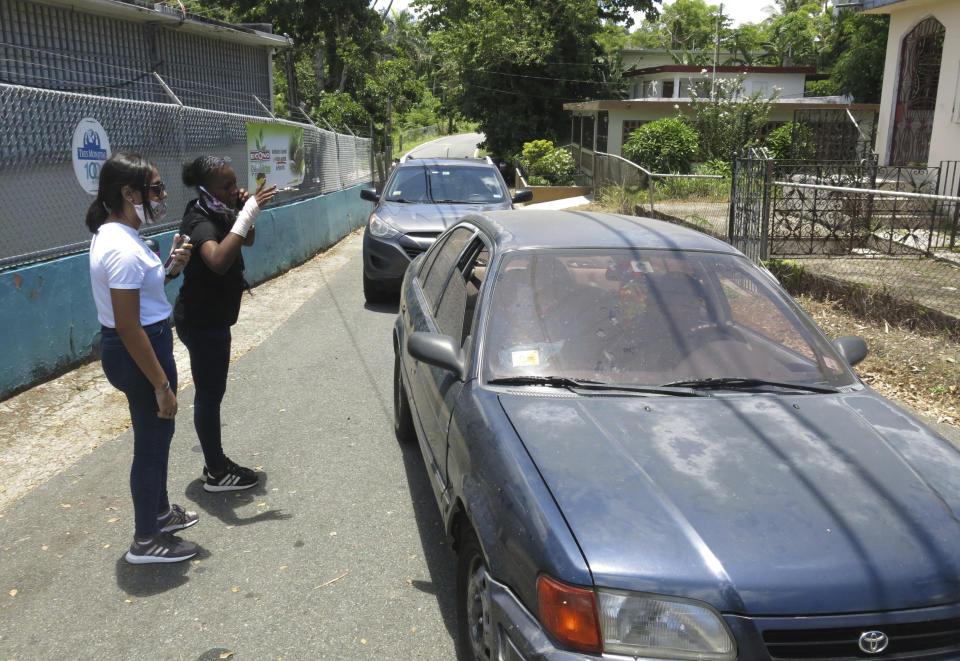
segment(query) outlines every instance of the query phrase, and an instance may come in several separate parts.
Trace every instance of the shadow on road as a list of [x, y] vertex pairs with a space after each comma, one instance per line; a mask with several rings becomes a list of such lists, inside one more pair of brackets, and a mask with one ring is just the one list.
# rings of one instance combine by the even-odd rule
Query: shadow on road
[[452, 639], [456, 641], [456, 556], [445, 534], [441, 517], [429, 480], [419, 446], [414, 442], [401, 445], [407, 482], [420, 536], [422, 548], [431, 578], [431, 582], [413, 581], [413, 587], [436, 596], [444, 624]]
[[[134, 565], [119, 557], [116, 564], [115, 574], [118, 587], [127, 594], [134, 597], [147, 597], [163, 593], [181, 586], [189, 581], [188, 571], [193, 567], [191, 561], [166, 564], [156, 564]], [[202, 548], [195, 558], [201, 560], [211, 557], [211, 553]], [[200, 568], [194, 568], [197, 572]]]
[[234, 510], [238, 508], [245, 507], [268, 494], [266, 473], [258, 472], [259, 480], [257, 485], [249, 489], [241, 491], [210, 493], [202, 489], [203, 481], [199, 478], [189, 483], [185, 490], [186, 497], [196, 504], [198, 508], [207, 514], [220, 520], [230, 526], [242, 526], [266, 521], [291, 519], [293, 515], [278, 509], [271, 509], [258, 512], [251, 516], [242, 517]]
[[399, 310], [399, 301], [379, 303], [374, 303], [364, 302], [364, 309], [370, 311], [378, 313], [396, 315]]

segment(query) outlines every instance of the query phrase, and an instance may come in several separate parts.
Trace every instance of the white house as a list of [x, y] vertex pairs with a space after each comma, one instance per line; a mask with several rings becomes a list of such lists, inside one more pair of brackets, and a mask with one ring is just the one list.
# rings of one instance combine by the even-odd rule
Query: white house
[[879, 116], [876, 147], [881, 164], [897, 165], [922, 164], [937, 166], [942, 162], [960, 160], [960, 2], [956, 0], [862, 0], [862, 10], [868, 13], [889, 14], [890, 22]]
[[689, 115], [693, 112], [690, 93], [692, 89], [710, 89], [714, 80], [742, 78], [741, 94], [748, 96], [758, 92], [767, 99], [776, 96], [769, 118], [768, 130], [793, 120], [796, 111], [831, 111], [835, 121], [849, 122], [850, 130], [857, 131], [849, 116], [853, 116], [863, 132], [872, 133], [877, 104], [851, 104], [847, 98], [838, 96], [818, 97], [804, 97], [805, 82], [823, 77], [812, 67], [713, 66], [661, 64], [630, 71], [624, 75], [630, 78], [630, 98], [621, 100], [598, 100], [563, 104], [564, 109], [571, 111], [573, 118], [572, 141], [588, 150], [621, 155], [623, 144], [633, 130], [648, 122], [682, 113]]

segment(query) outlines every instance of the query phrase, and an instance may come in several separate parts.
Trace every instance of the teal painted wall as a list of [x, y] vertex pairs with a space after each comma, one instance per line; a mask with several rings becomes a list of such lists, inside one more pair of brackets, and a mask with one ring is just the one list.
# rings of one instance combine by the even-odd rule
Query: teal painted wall
[[[82, 253], [0, 273], [0, 309], [3, 321], [0, 325], [0, 399], [64, 371], [89, 359], [93, 355], [100, 328], [90, 287], [88, 254]], [[364, 224], [373, 207], [372, 203], [360, 199], [359, 186], [262, 211], [256, 223], [256, 244], [243, 252], [248, 283], [255, 285], [304, 262]], [[161, 255], [168, 254], [174, 232], [153, 236], [161, 244]], [[167, 297], [173, 302], [181, 282], [176, 280], [167, 285]]]

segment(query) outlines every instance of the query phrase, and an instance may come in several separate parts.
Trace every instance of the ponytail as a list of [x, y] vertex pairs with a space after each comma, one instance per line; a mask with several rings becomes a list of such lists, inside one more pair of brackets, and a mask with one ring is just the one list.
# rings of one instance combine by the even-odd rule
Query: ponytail
[[96, 233], [109, 215], [105, 204], [99, 194], [97, 198], [93, 201], [87, 211], [85, 219], [85, 223], [91, 233]]

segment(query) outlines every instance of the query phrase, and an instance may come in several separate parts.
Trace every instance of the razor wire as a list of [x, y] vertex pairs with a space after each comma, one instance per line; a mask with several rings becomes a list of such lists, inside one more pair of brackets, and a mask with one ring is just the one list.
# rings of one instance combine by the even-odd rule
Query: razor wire
[[96, 118], [108, 136], [111, 151], [137, 151], [155, 164], [167, 188], [168, 221], [151, 228], [150, 233], [173, 229], [195, 192], [182, 184], [180, 176], [183, 164], [205, 154], [229, 158], [242, 188], [248, 180], [247, 122], [284, 125], [303, 129], [305, 171], [301, 184], [278, 194], [274, 206], [372, 181], [370, 139], [335, 133], [291, 121], [169, 104], [0, 84], [0, 197], [5, 201], [0, 207], [0, 269], [84, 250], [91, 236], [82, 220], [94, 198], [81, 187], [74, 173], [72, 142], [76, 126], [85, 118]]

